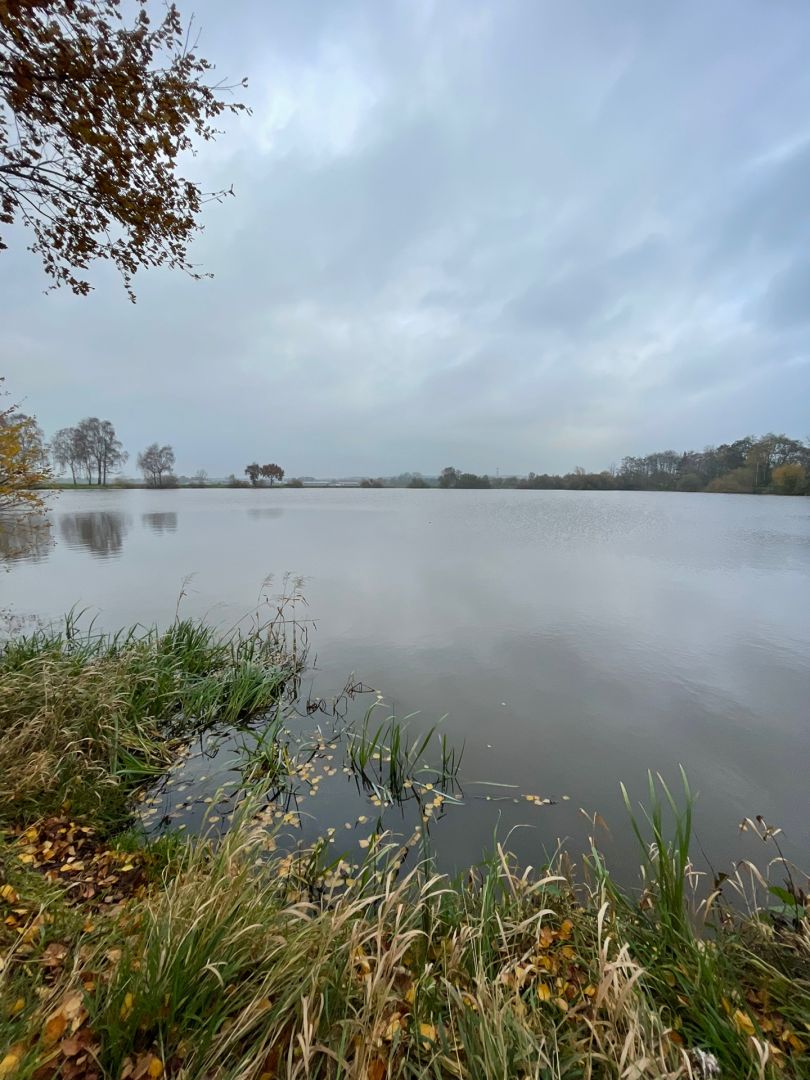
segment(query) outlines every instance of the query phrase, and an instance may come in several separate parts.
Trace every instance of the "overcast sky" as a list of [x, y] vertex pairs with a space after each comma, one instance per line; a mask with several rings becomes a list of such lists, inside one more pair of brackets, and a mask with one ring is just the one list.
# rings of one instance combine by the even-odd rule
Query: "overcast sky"
[[112, 419], [132, 456], [153, 439], [176, 446], [178, 472], [240, 473], [247, 461], [278, 461], [292, 475], [435, 473], [448, 463], [483, 473], [603, 468], [628, 453], [699, 446], [768, 430], [810, 435], [810, 5], [806, 0], [614, 1], [410, 0], [241, 0], [182, 3], [181, 12], [196, 11], [205, 52], [222, 76], [248, 76], [252, 116], [228, 122], [228, 132], [192, 164], [206, 185], [234, 186], [236, 198], [209, 209], [192, 257], [215, 277], [202, 283], [161, 271], [138, 276], [135, 308], [112, 273], [100, 272], [90, 298], [52, 292], [20, 232], [0, 258], [0, 374], [48, 432], [91, 414]]

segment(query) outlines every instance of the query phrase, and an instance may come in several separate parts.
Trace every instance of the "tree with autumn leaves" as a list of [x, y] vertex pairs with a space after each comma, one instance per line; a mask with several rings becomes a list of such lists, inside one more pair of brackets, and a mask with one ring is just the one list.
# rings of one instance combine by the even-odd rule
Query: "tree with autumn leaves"
[[38, 512], [44, 505], [42, 494], [36, 489], [51, 478], [41, 429], [34, 418], [25, 414], [14, 404], [0, 411], [0, 510], [19, 509]]
[[223, 198], [229, 191], [206, 192], [199, 183], [178, 171], [197, 143], [212, 140], [218, 133], [214, 123], [223, 113], [244, 111], [246, 106], [230, 98], [233, 87], [212, 79], [213, 65], [199, 53], [195, 39], [173, 3], [151, 18], [146, 0], [3, 0], [0, 4], [0, 226], [20, 222], [34, 234], [31, 250], [38, 254], [55, 287], [62, 284], [83, 295], [92, 288], [85, 274], [95, 260], [109, 261], [119, 272], [133, 302], [132, 278], [140, 268], [162, 266], [182, 269], [193, 277], [201, 276], [188, 259], [188, 246], [198, 228], [203, 203]]
[[[215, 123], [222, 114], [244, 112], [246, 106], [230, 97], [234, 87], [212, 79], [213, 65], [198, 51], [197, 42], [173, 3], [151, 16], [145, 0], [0, 0], [0, 226], [22, 224], [33, 235], [31, 250], [39, 256], [54, 286], [65, 285], [82, 296], [92, 289], [86, 275], [92, 262], [107, 261], [119, 271], [130, 299], [134, 301], [133, 277], [140, 268], [163, 266], [180, 269], [196, 278], [202, 276], [189, 260], [188, 247], [196, 232], [203, 203], [223, 198], [227, 191], [206, 192], [197, 181], [181, 174], [180, 165], [199, 142], [211, 141], [218, 133]], [[0, 413], [0, 507], [40, 509], [43, 501], [34, 489], [48, 477], [47, 463], [37, 422], [13, 406]], [[93, 455], [100, 482], [104, 482], [111, 459], [107, 452]], [[56, 453], [72, 454], [67, 428]], [[0, 250], [8, 247], [0, 233]]]
[[274, 463], [260, 465], [255, 462], [246, 466], [244, 473], [250, 478], [251, 485], [255, 486], [259, 484], [260, 479], [269, 479], [271, 487], [276, 480], [280, 483], [283, 479], [285, 474], [284, 469]]

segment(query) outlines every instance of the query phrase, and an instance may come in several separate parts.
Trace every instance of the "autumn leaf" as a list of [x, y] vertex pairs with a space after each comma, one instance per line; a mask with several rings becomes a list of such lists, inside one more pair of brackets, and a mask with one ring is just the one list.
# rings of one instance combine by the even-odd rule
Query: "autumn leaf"
[[369, 1064], [367, 1068], [367, 1080], [383, 1080], [386, 1073], [386, 1063], [379, 1058], [374, 1058]]
[[733, 1014], [733, 1019], [735, 1026], [740, 1033], [749, 1036], [755, 1035], [755, 1027], [750, 1017], [740, 1009], [736, 1009]]
[[0, 1059], [0, 1078], [12, 1077], [16, 1072], [22, 1060], [26, 1050], [22, 1044], [17, 1044], [11, 1047], [2, 1059]]
[[395, 1013], [390, 1019], [384, 1031], [383, 1036], [384, 1040], [389, 1042], [393, 1040], [398, 1033], [402, 1030], [402, 1021], [401, 1014]]
[[61, 1010], [51, 1016], [46, 1022], [42, 1030], [42, 1041], [45, 1047], [53, 1046], [61, 1038], [65, 1031], [67, 1024], [67, 1018], [64, 1012]]

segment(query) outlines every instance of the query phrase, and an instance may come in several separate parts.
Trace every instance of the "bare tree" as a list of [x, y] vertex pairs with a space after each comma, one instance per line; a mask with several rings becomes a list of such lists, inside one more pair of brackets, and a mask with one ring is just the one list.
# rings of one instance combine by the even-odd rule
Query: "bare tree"
[[85, 467], [89, 478], [95, 468], [96, 482], [99, 486], [106, 485], [110, 473], [114, 472], [124, 464], [128, 457], [116, 435], [114, 427], [109, 420], [100, 420], [96, 417], [89, 417], [81, 421], [76, 429], [76, 444], [79, 454], [83, 456]]
[[62, 474], [66, 468], [70, 469], [72, 480], [75, 486], [77, 482], [77, 473], [81, 466], [81, 462], [78, 452], [75, 428], [63, 428], [56, 432], [50, 441], [50, 451], [56, 470]]
[[138, 455], [137, 461], [138, 467], [143, 473], [147, 486], [159, 488], [167, 486], [167, 482], [172, 475], [172, 470], [175, 463], [175, 455], [171, 445], [165, 445], [161, 447], [155, 442]]
[[255, 462], [246, 466], [244, 472], [249, 478], [252, 485], [255, 486], [257, 483], [262, 470], [258, 463]]

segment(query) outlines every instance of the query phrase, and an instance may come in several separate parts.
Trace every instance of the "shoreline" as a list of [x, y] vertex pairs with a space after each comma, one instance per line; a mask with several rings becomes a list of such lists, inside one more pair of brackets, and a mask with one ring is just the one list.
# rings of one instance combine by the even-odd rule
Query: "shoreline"
[[[5, 740], [0, 748], [2, 851], [0, 977], [8, 1007], [0, 1016], [0, 1076], [194, 1077], [581, 1076], [810, 1076], [810, 937], [805, 879], [778, 857], [778, 834], [752, 821], [776, 854], [773, 881], [744, 865], [713, 889], [701, 885], [689, 860], [691, 797], [686, 781], [680, 798], [651, 780], [644, 816], [629, 810], [645, 878], [640, 892], [619, 887], [595, 845], [578, 873], [565, 851], [539, 872], [518, 867], [502, 848], [458, 880], [433, 874], [428, 829], [458, 768], [447, 747], [431, 767], [441, 783], [422, 781], [423, 751], [404, 745], [398, 727], [369, 724], [349, 736], [343, 763], [365, 781], [366, 799], [419, 793], [424, 828], [405, 845], [374, 829], [357, 863], [334, 856], [329, 828], [312, 848], [284, 849], [279, 804], [290, 777], [317, 789], [314, 763], [285, 739], [280, 710], [306, 657], [273, 624], [244, 630], [223, 641], [200, 623], [183, 621], [163, 632], [81, 635], [75, 626], [11, 640], [0, 655]], [[134, 825], [133, 811], [195, 733], [221, 722], [255, 726], [243, 787], [229, 830], [221, 834], [210, 811], [201, 837], [174, 833], [152, 841]], [[323, 768], [336, 768], [330, 744], [323, 743]]]

